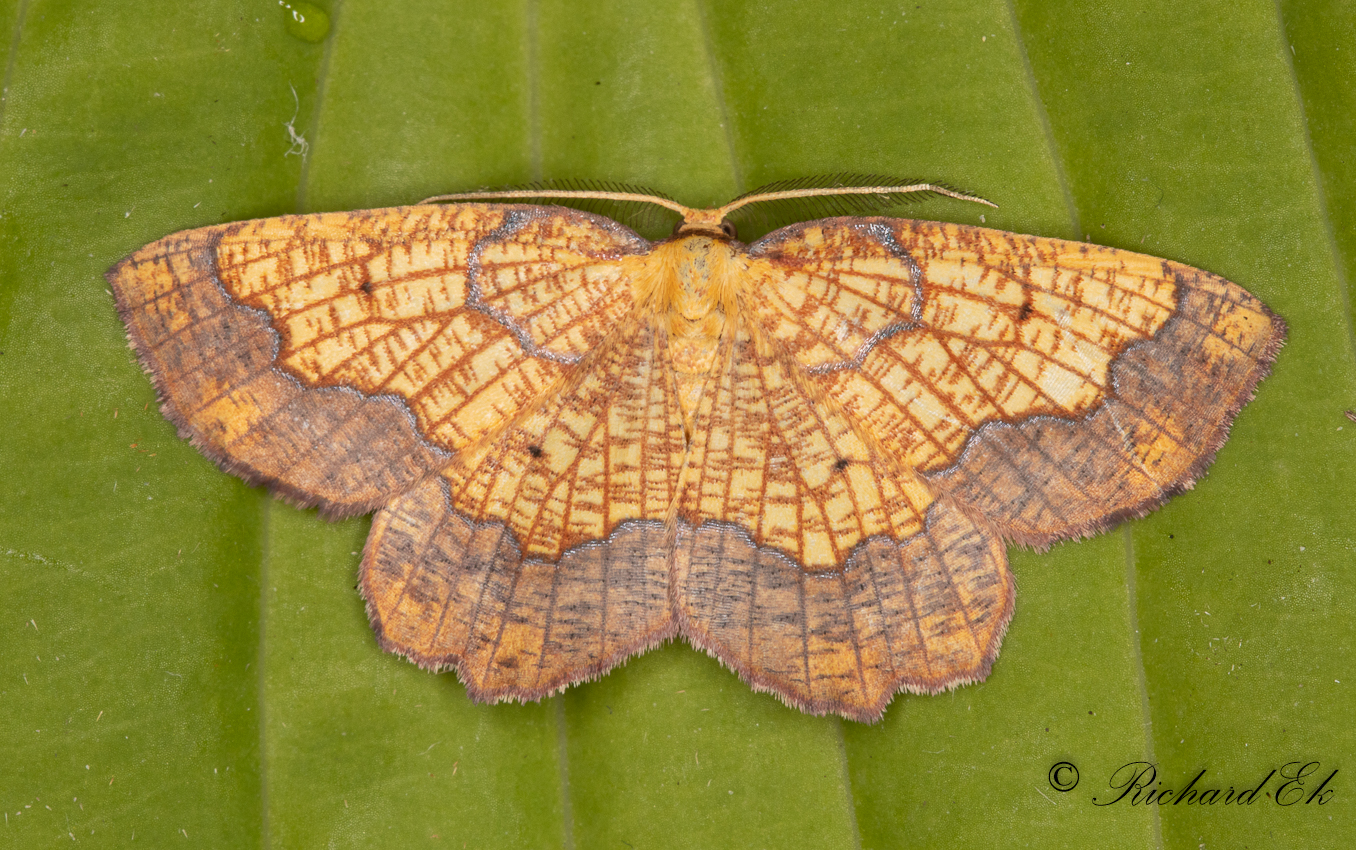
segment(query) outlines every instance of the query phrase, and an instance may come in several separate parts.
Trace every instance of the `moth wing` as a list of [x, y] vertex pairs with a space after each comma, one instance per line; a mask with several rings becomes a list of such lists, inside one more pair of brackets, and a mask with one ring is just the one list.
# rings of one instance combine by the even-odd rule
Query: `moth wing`
[[668, 520], [677, 491], [685, 452], [681, 410], [661, 335], [647, 322], [632, 317], [601, 342], [559, 390], [542, 398], [505, 429], [454, 459], [436, 475], [376, 514], [363, 561], [361, 582], [369, 613], [384, 647], [431, 669], [455, 668], [475, 699], [534, 699], [602, 673], [629, 656], [671, 636], [675, 630], [668, 592], [673, 530]]
[[972, 519], [911, 469], [885, 454], [779, 345], [756, 327], [745, 327], [726, 344], [702, 394], [694, 425], [688, 475], [679, 502], [674, 594], [682, 634], [733, 668], [756, 689], [771, 691], [792, 705], [813, 713], [835, 712], [861, 720], [877, 720], [896, 691], [934, 692], [986, 677], [1012, 612], [1013, 584], [1000, 536], [982, 520]]
[[453, 454], [498, 428], [567, 377], [576, 362], [631, 310], [631, 294], [619, 267], [622, 256], [647, 252], [649, 243], [608, 220], [560, 208], [461, 204], [271, 218], [174, 233], [134, 253], [107, 274], [134, 349], [157, 386], [165, 412], [186, 438], [229, 472], [335, 515], [364, 514], [444, 465]]
[[1250, 293], [1218, 276], [1169, 261], [1104, 247], [958, 225], [878, 218], [826, 220], [785, 228], [750, 247], [752, 273], [763, 281], [750, 307], [770, 336], [789, 350], [805, 374], [874, 437], [885, 450], [1015, 542], [1043, 546], [1063, 538], [1093, 534], [1126, 517], [1141, 516], [1191, 484], [1208, 466], [1238, 411], [1251, 397], [1284, 340], [1285, 323]]

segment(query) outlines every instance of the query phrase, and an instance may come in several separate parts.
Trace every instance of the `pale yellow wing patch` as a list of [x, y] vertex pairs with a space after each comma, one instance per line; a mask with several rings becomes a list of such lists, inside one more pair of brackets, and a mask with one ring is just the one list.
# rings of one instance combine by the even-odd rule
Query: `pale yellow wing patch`
[[748, 531], [756, 545], [780, 551], [807, 571], [840, 569], [858, 543], [877, 534], [900, 540], [919, 531], [932, 496], [929, 488], [912, 474], [876, 454], [833, 401], [826, 397], [792, 366], [757, 328], [743, 328], [728, 340], [704, 391], [697, 412], [687, 478], [678, 513], [694, 528], [708, 521], [732, 523]]
[[[1001, 521], [1017, 505], [1040, 520], [998, 525], [1016, 540], [1039, 544], [1096, 530], [1126, 515], [1142, 514], [1199, 474], [1279, 346], [1285, 328], [1260, 302], [1232, 283], [1178, 264], [1121, 250], [957, 225], [885, 219], [837, 219], [787, 228], [750, 248], [760, 290], [748, 299], [749, 310], [815, 382], [895, 459], [939, 482], [959, 482], [962, 452], [983, 453], [986, 485], [965, 485], [962, 499]], [[1039, 450], [1026, 447], [1040, 428], [1053, 435], [1057, 422], [1068, 423]], [[892, 267], [895, 281], [893, 303], [880, 295]], [[871, 275], [861, 273], [867, 257]]]
[[889, 225], [882, 220], [851, 225], [837, 219], [806, 224], [780, 231], [751, 246], [747, 266], [748, 286], [752, 296], [746, 308], [765, 326], [769, 334], [784, 345], [804, 367], [821, 369], [848, 363], [864, 354], [881, 334], [919, 323], [923, 299], [921, 271], [908, 255], [900, 250]]
[[280, 335], [279, 363], [309, 386], [348, 386], [368, 395], [391, 393], [408, 403], [423, 433], [439, 446], [453, 451], [485, 435], [547, 390], [565, 373], [560, 364], [575, 361], [599, 341], [631, 306], [630, 288], [618, 281], [621, 256], [643, 250], [647, 243], [616, 225], [573, 211], [497, 206], [415, 208], [268, 219], [221, 230], [217, 252], [220, 282], [240, 303], [266, 311]]
[[[185, 231], [148, 245], [111, 270], [108, 276], [134, 343], [155, 379], [169, 414], [205, 453], [249, 480], [267, 483], [299, 502], [342, 514], [372, 510], [393, 492], [445, 463], [448, 454], [484, 439], [565, 380], [575, 362], [607, 334], [633, 302], [630, 287], [616, 280], [621, 257], [644, 251], [648, 244], [617, 224], [575, 211], [534, 207], [466, 205], [413, 207], [265, 219]], [[530, 258], [534, 240], [542, 241], [538, 258], [516, 269], [514, 296], [484, 304], [476, 275], [486, 269], [480, 257], [515, 239], [518, 259]], [[506, 277], [496, 265], [489, 276], [498, 297]], [[573, 282], [606, 281], [571, 293]]]
[[1122, 520], [1144, 515], [1200, 477], [1226, 438], [1231, 423], [1269, 367], [1285, 337], [1285, 323], [1245, 290], [1213, 274], [1164, 261], [1177, 286], [1179, 300], [1172, 317], [1151, 340], [1124, 351], [1111, 366], [1110, 390], [1102, 403], [1075, 421], [1040, 417], [1014, 424], [990, 422], [973, 438], [959, 461], [932, 474], [929, 479], [993, 521], [1011, 540], [1042, 546], [1059, 538], [1096, 533]]
[[[820, 375], [826, 391], [853, 412], [905, 463], [924, 472], [939, 469], [952, 462], [971, 434], [988, 421], [1015, 421], [1037, 415], [1079, 417], [1106, 397], [1109, 363], [1130, 344], [1150, 338], [1167, 321], [1175, 305], [1175, 282], [1162, 261], [1112, 249], [955, 225], [867, 219], [814, 223], [760, 245], [752, 252], [768, 264], [755, 263], [770, 297], [749, 301], [755, 314], [806, 368]], [[814, 257], [814, 276], [803, 273], [807, 251]], [[894, 302], [881, 293], [896, 293]]]
[[874, 719], [900, 687], [929, 693], [984, 677], [995, 655], [1011, 611], [1013, 587], [1000, 537], [984, 523], [967, 518], [952, 501], [937, 502], [932, 486], [889, 456], [763, 329], [753, 326], [740, 328], [723, 346], [697, 409], [687, 476], [681, 498], [674, 578], [679, 627], [685, 636], [729, 664], [756, 688], [770, 690], [802, 709], [817, 713], [832, 711], [859, 719]]
[[503, 317], [531, 353], [568, 362], [576, 361], [600, 344], [617, 323], [628, 317], [634, 304], [631, 266], [621, 260], [650, 251], [651, 245], [620, 225], [602, 218], [564, 209], [512, 207], [500, 229], [482, 244], [472, 258], [477, 302], [490, 314]]
[[362, 583], [371, 616], [385, 646], [429, 667], [455, 667], [473, 694], [484, 699], [532, 699], [603, 671], [625, 657], [675, 633], [668, 595], [673, 530], [667, 521], [677, 492], [685, 453], [681, 411], [660, 335], [650, 323], [630, 318], [583, 360], [570, 380], [520, 415], [510, 426], [457, 456], [440, 474], [378, 513], [364, 559]]
[[527, 556], [554, 560], [573, 545], [606, 538], [620, 523], [630, 520], [666, 520], [676, 495], [685, 452], [681, 412], [660, 336], [650, 323], [631, 319], [616, 329], [578, 368], [576, 375], [555, 394], [543, 399], [503, 432], [458, 456], [441, 474], [448, 484], [453, 508], [476, 522], [505, 522]]

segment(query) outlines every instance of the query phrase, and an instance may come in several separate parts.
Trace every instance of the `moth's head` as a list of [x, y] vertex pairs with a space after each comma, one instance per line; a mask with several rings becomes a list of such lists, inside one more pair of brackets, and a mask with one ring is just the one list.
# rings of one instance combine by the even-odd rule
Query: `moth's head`
[[724, 217], [722, 209], [697, 210], [689, 209], [684, 212], [684, 218], [675, 225], [673, 232], [674, 238], [699, 235], [726, 241], [736, 240], [738, 235], [735, 225]]

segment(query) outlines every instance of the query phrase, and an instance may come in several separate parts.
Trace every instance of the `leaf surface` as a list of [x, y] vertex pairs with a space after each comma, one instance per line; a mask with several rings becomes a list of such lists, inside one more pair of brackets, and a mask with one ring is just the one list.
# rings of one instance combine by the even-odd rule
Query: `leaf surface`
[[[1130, 761], [1156, 762], [1161, 787], [1251, 787], [1288, 763], [1318, 761], [1303, 796], [1356, 755], [1351, 686], [1356, 425], [1342, 415], [1356, 400], [1349, 285], [1356, 271], [1356, 172], [1351, 155], [1356, 15], [1342, 3], [1147, 3], [1126, 11], [1091, 2], [946, 4], [525, 2], [291, 3], [102, 4], [87, 0], [0, 1], [5, 95], [0, 120], [0, 392], [4, 401], [0, 504], [0, 737], [9, 756], [0, 775], [1, 841], [24, 848], [78, 842], [261, 846], [1086, 846], [1090, 834], [1115, 847], [1337, 846], [1354, 838], [1343, 775], [1328, 803], [1102, 807], [1113, 771]], [[699, 651], [673, 644], [540, 705], [472, 706], [452, 675], [431, 676], [377, 649], [353, 583], [368, 520], [327, 523], [224, 475], [173, 433], [127, 346], [101, 274], [133, 249], [176, 230], [266, 215], [408, 203], [433, 194], [549, 178], [598, 178], [652, 186], [692, 205], [713, 204], [770, 181], [831, 172], [881, 173], [943, 181], [994, 200], [999, 210], [937, 200], [903, 214], [1097, 242], [1186, 262], [1238, 281], [1289, 321], [1290, 341], [1205, 479], [1149, 518], [1043, 554], [1012, 551], [1018, 610], [990, 680], [937, 697], [899, 696], [877, 726], [804, 716], [750, 689]], [[290, 34], [289, 15], [314, 15], [320, 6], [330, 19], [320, 42]], [[1060, 760], [1079, 766], [1080, 786], [1060, 794], [1046, 774]]]

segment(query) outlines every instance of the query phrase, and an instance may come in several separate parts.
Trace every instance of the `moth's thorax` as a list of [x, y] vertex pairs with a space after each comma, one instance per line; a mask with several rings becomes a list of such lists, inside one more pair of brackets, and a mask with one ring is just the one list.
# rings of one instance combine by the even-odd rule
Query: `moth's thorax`
[[746, 262], [742, 253], [728, 242], [701, 235], [693, 235], [660, 244], [642, 260], [645, 267], [637, 277], [636, 303], [651, 314], [656, 325], [666, 336], [685, 418], [690, 426], [706, 377], [713, 368], [722, 340], [738, 321], [738, 307]]

